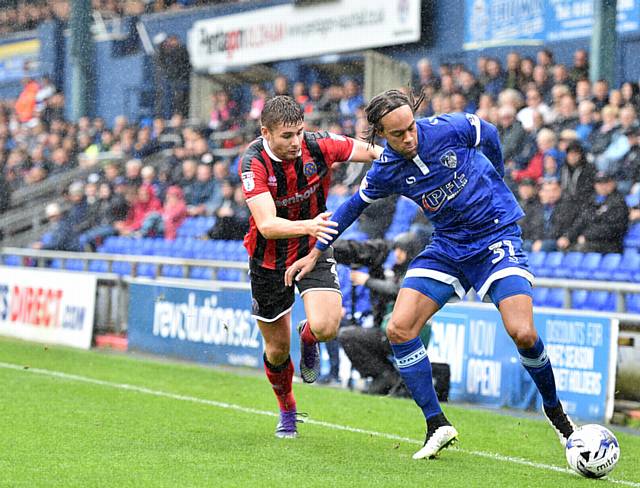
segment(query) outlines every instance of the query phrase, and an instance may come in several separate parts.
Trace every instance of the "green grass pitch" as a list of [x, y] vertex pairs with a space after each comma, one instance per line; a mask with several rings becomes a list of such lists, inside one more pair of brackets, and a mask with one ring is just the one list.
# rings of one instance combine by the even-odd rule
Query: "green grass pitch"
[[377, 487], [515, 487], [640, 486], [640, 436], [615, 431], [621, 444], [621, 459], [610, 480], [586, 480], [566, 470], [564, 454], [552, 430], [543, 419], [514, 417], [493, 411], [446, 405], [444, 410], [460, 432], [460, 443], [434, 460], [413, 461], [410, 456], [420, 446], [424, 433], [423, 417], [412, 401], [368, 396], [340, 390], [295, 384], [298, 409], [309, 414], [309, 422], [300, 425], [298, 439], [275, 439], [276, 403], [266, 379], [259, 375], [96, 352], [88, 352], [0, 339], [0, 487], [72, 486], [83, 487], [165, 486], [170, 487]]

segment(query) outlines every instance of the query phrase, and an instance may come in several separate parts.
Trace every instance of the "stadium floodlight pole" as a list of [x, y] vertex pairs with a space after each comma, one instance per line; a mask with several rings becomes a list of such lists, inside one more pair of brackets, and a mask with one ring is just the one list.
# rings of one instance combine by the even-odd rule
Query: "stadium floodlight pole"
[[92, 17], [92, 11], [91, 0], [71, 0], [70, 33], [71, 48], [70, 46], [72, 86], [71, 100], [72, 104], [72, 119], [76, 121], [81, 117], [87, 115], [92, 115], [93, 101], [93, 86], [95, 82], [93, 68], [95, 53], [91, 29]]
[[590, 78], [592, 82], [602, 79], [608, 80], [610, 86], [614, 86], [616, 75], [615, 69], [617, 57], [616, 47], [617, 41], [616, 21], [617, 5], [617, 0], [593, 0], [593, 9], [594, 13], [593, 26], [593, 34], [591, 39], [590, 60]]

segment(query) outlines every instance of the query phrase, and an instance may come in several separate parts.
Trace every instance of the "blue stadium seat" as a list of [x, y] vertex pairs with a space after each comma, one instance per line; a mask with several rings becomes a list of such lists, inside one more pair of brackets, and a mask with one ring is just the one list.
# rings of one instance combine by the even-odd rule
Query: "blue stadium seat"
[[559, 267], [565, 255], [561, 252], [557, 251], [555, 252], [549, 252], [546, 257], [542, 266], [538, 270], [538, 275], [541, 277], [550, 277], [554, 275], [554, 270]]
[[594, 275], [595, 271], [598, 269], [600, 264], [602, 260], [602, 254], [593, 252], [588, 252], [590, 253], [585, 254], [583, 259], [579, 267], [574, 268], [573, 273], [573, 278], [580, 279], [591, 280], [595, 278]]
[[584, 258], [584, 254], [580, 252], [570, 252], [565, 254], [561, 262], [558, 266], [553, 269], [552, 276], [559, 278], [573, 278], [575, 272], [580, 266]]
[[593, 271], [593, 278], [597, 280], [612, 280], [614, 273], [618, 268], [620, 264], [622, 259], [622, 255], [617, 253], [610, 253], [603, 256], [602, 260], [601, 260], [597, 269]]
[[634, 224], [629, 228], [627, 233], [624, 238], [624, 247], [635, 248], [640, 248], [640, 222]]
[[107, 261], [99, 260], [94, 260], [89, 263], [89, 271], [99, 273], [104, 273], [108, 272], [108, 263]]
[[640, 270], [640, 256], [635, 249], [624, 253], [617, 269], [612, 272], [612, 279], [615, 281], [634, 281], [636, 275]]
[[534, 275], [538, 275], [538, 270], [543, 264], [546, 258], [547, 253], [543, 251], [535, 252], [530, 253], [528, 257], [529, 259], [528, 263]]
[[546, 306], [546, 302], [549, 292], [549, 288], [533, 287], [533, 302], [535, 306]]
[[122, 276], [131, 274], [131, 264], [126, 262], [114, 262], [113, 265], [113, 269], [112, 267], [113, 272], [118, 274]]
[[60, 259], [53, 259], [49, 262], [48, 266], [49, 268], [56, 269], [63, 269], [62, 260]]
[[549, 307], [558, 308], [563, 308], [564, 304], [564, 295], [565, 291], [561, 288], [551, 288], [547, 294], [545, 306]]
[[572, 308], [579, 310], [589, 308], [589, 305], [587, 301], [589, 293], [585, 290], [575, 290], [571, 292], [572, 300]]
[[605, 291], [591, 291], [588, 295], [586, 302], [586, 308], [593, 310], [604, 311], [615, 311], [616, 307], [616, 299], [615, 294]]
[[627, 312], [632, 313], [640, 313], [640, 294], [626, 294], [626, 302]]
[[147, 277], [154, 277], [155, 275], [155, 265], [148, 263], [141, 263], [137, 265], [136, 271], [138, 276]]
[[12, 255], [8, 255], [3, 257], [3, 264], [7, 266], [21, 266], [22, 264], [21, 259], [23, 259], [19, 256]]

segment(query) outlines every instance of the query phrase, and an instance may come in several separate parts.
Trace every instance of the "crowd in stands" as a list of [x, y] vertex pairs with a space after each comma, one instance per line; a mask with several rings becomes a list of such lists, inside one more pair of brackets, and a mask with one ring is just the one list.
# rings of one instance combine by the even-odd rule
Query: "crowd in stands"
[[[0, 35], [15, 32], [26, 31], [34, 29], [41, 23], [49, 20], [58, 19], [67, 23], [71, 13], [71, 0], [55, 0], [51, 1], [39, 0], [3, 0], [0, 4]], [[178, 10], [200, 6], [216, 4], [237, 2], [243, 0], [91, 0], [93, 11], [100, 13], [104, 20], [126, 16], [134, 16], [149, 13]]]
[[[110, 123], [99, 118], [82, 118], [73, 124], [64, 119], [64, 96], [47, 80], [28, 80], [18, 102], [0, 105], [0, 188], [13, 190], [42, 181], [48, 177], [78, 166], [95, 168], [88, 181], [81, 182], [83, 197], [76, 203], [72, 193], [80, 191], [78, 184], [66, 195], [73, 210], [77, 204], [86, 208], [75, 213], [71, 227], [77, 239], [63, 247], [70, 249], [94, 249], [108, 235], [173, 237], [185, 217], [215, 217], [215, 226], [209, 232], [211, 238], [240, 239], [246, 227], [248, 212], [238, 188], [237, 166], [239, 154], [258, 133], [260, 114], [266, 98], [275, 94], [292, 94], [304, 109], [308, 131], [322, 129], [362, 138], [367, 128], [363, 112], [364, 100], [358, 81], [349, 78], [327, 85], [290, 80], [279, 75], [270, 85], [253, 84], [244, 91], [234, 87], [212, 93], [209, 120], [196, 124], [177, 112], [166, 122], [163, 117], [133, 123], [120, 116]], [[606, 81], [589, 82], [587, 52], [578, 49], [570, 66], [554, 62], [552, 53], [542, 49], [534, 60], [511, 52], [504, 68], [499, 60], [480, 57], [475, 69], [459, 64], [440, 64], [436, 71], [427, 58], [417, 62], [414, 86], [427, 94], [418, 114], [425, 117], [458, 110], [475, 113], [497, 126], [502, 141], [507, 180], [528, 214], [521, 222], [526, 248], [535, 251], [574, 250], [622, 253], [624, 237], [630, 225], [640, 220], [640, 128], [637, 114], [640, 107], [640, 88], [637, 82], [625, 82], [618, 88], [610, 88]], [[385, 237], [393, 218], [394, 202], [384, 202], [364, 214], [358, 228], [369, 238]], [[340, 165], [335, 170], [331, 195], [339, 201], [355, 190], [364, 171], [361, 166]], [[414, 228], [429, 232], [428, 223], [417, 214]], [[98, 156], [108, 153], [114, 161], [100, 162]], [[52, 223], [60, 209], [50, 208]], [[68, 234], [68, 227], [58, 224], [59, 231]], [[154, 154], [153, 163], [141, 162]]]

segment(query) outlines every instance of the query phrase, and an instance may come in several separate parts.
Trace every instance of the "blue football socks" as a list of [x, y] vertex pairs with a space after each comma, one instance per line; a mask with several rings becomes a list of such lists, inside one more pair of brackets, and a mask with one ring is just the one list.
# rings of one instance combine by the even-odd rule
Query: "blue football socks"
[[522, 364], [533, 380], [541, 394], [544, 406], [548, 408], [552, 408], [558, 405], [559, 401], [556, 390], [555, 380], [551, 364], [544, 347], [542, 340], [538, 337], [533, 347], [526, 349], [522, 349], [518, 348]]
[[391, 344], [397, 366], [401, 376], [408, 388], [414, 400], [422, 410], [426, 420], [442, 412], [436, 394], [433, 384], [432, 375], [432, 368], [424, 345], [419, 336], [409, 341], [397, 344]]

